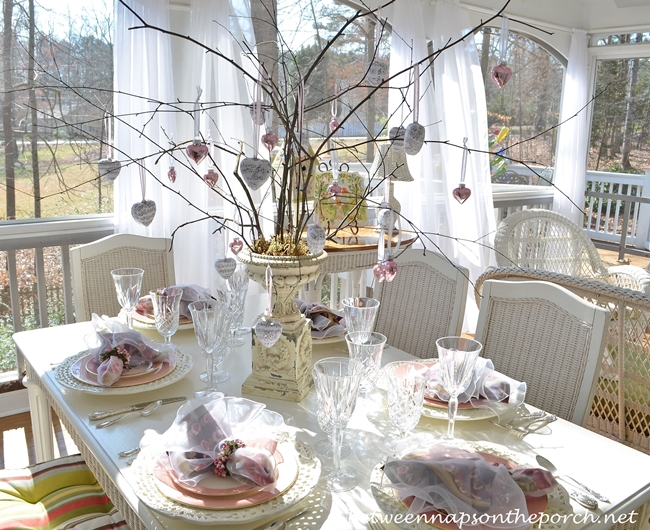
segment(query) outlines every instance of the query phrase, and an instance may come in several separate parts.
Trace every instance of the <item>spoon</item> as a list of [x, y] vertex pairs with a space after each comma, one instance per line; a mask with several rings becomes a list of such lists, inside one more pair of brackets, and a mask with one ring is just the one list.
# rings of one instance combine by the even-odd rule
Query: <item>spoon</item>
[[582, 505], [590, 509], [594, 510], [598, 508], [597, 498], [598, 499], [604, 502], [609, 502], [606, 497], [601, 495], [569, 476], [565, 475], [559, 475], [558, 470], [548, 459], [540, 455], [536, 455], [536, 460], [540, 465], [559, 477], [570, 480], [589, 493], [584, 493], [573, 490], [569, 490], [569, 496]]
[[104, 428], [110, 426], [124, 418], [128, 416], [135, 415], [139, 415], [143, 417], [149, 416], [159, 408], [162, 404], [162, 400], [158, 400], [151, 403], [145, 407], [140, 411], [133, 411], [106, 421], [100, 423], [95, 426], [98, 429]]
[[309, 509], [305, 508], [300, 512], [285, 520], [280, 521], [276, 521], [270, 524], [263, 528], [263, 530], [285, 530], [288, 523], [304, 514]]

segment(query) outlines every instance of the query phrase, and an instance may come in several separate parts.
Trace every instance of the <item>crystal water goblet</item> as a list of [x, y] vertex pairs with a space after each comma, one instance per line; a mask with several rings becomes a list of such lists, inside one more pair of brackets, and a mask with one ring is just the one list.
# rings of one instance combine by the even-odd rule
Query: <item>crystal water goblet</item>
[[389, 419], [400, 435], [396, 437], [391, 437], [386, 440], [386, 447], [393, 452], [396, 452], [397, 447], [406, 439], [409, 432], [414, 429], [421, 417], [428, 372], [428, 366], [417, 362], [395, 362], [388, 364], [385, 368], [388, 380], [388, 390], [387, 394]]
[[229, 345], [233, 347], [241, 346], [246, 343], [245, 335], [250, 332], [250, 327], [242, 327], [244, 317], [246, 297], [248, 292], [249, 280], [248, 273], [246, 265], [240, 263], [231, 277], [227, 279], [227, 283], [228, 289], [232, 292], [234, 297], [232, 303], [233, 319], [231, 325], [231, 335]]
[[373, 298], [356, 297], [344, 298], [341, 302], [344, 310], [346, 325], [348, 332], [362, 332], [357, 337], [361, 342], [366, 342], [370, 333], [372, 332], [379, 307], [379, 301]]
[[139, 300], [144, 270], [139, 268], [121, 268], [110, 271], [115, 285], [118, 302], [125, 312], [127, 326], [132, 329], [132, 312], [136, 306]]
[[[324, 459], [331, 459], [333, 455], [332, 441], [331, 437], [332, 431], [332, 422], [326, 415], [324, 411], [319, 409], [317, 413], [317, 419], [319, 426], [323, 432], [327, 435], [326, 439], [319, 440], [314, 446], [314, 451], [317, 456]], [[350, 453], [350, 446], [343, 440], [341, 447], [340, 459], [344, 459], [348, 457]]]
[[[219, 369], [219, 365], [223, 363], [228, 353], [228, 349], [231, 345], [230, 342], [232, 326], [232, 321], [234, 314], [232, 309], [233, 305], [234, 294], [230, 291], [220, 290], [216, 290], [215, 295], [213, 299], [225, 305], [229, 322], [228, 334], [225, 341], [222, 341], [214, 351], [212, 355], [213, 359], [213, 382], [217, 383], [224, 382], [229, 379], [230, 375], [227, 371], [223, 371]], [[207, 371], [200, 375], [200, 380], [203, 382], [208, 382]]]
[[466, 390], [473, 376], [475, 364], [482, 347], [481, 343], [472, 339], [460, 337], [443, 337], [436, 341], [441, 374], [445, 391], [449, 394], [447, 439], [453, 439], [458, 405], [458, 396]]
[[222, 361], [224, 354], [220, 360], [215, 359], [215, 352], [227, 342], [230, 329], [230, 322], [227, 305], [216, 300], [192, 302], [189, 306], [191, 312], [196, 338], [205, 358], [206, 363], [207, 385], [205, 389], [194, 393], [196, 397], [202, 397], [217, 391], [216, 383], [220, 382], [215, 376], [214, 366], [215, 360], [218, 365]]
[[353, 472], [342, 470], [340, 465], [342, 444], [344, 431], [356, 405], [356, 400], [361, 374], [361, 368], [356, 361], [346, 358], [325, 358], [315, 363], [312, 371], [320, 410], [331, 421], [332, 431], [331, 435], [333, 454], [333, 471], [321, 479], [320, 484], [325, 490], [338, 492], [347, 491], [355, 487], [356, 483], [356, 477]]
[[383, 334], [373, 332], [368, 334], [364, 332], [357, 331], [347, 333], [345, 337], [347, 344], [350, 359], [356, 360], [363, 368], [363, 372], [359, 386], [359, 393], [361, 397], [365, 398], [369, 392], [375, 388], [380, 373], [382, 355], [387, 339]]
[[183, 293], [181, 288], [172, 287], [149, 292], [153, 303], [155, 325], [158, 332], [164, 339], [164, 343], [168, 345], [172, 345], [171, 338], [178, 330], [180, 313], [180, 304]]

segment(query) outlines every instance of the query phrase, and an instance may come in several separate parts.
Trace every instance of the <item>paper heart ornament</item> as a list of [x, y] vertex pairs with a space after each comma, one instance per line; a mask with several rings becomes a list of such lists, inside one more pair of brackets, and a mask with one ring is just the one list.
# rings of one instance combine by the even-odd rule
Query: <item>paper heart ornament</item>
[[417, 155], [420, 151], [423, 145], [425, 137], [425, 127], [415, 121], [407, 127], [404, 136], [404, 149], [407, 155]]
[[170, 166], [167, 175], [171, 183], [173, 183], [175, 182], [177, 177], [177, 173], [174, 166]]
[[229, 247], [235, 256], [236, 255], [243, 249], [243, 243], [239, 238], [235, 238], [230, 244]]
[[342, 188], [338, 182], [334, 181], [328, 186], [327, 191], [330, 196], [336, 196], [342, 193]]
[[307, 245], [310, 251], [313, 255], [317, 255], [321, 253], [325, 247], [326, 241], [327, 236], [325, 231], [320, 225], [316, 224], [312, 224], [308, 226], [307, 235]]
[[404, 148], [404, 142], [405, 132], [406, 132], [405, 128], [400, 126], [401, 127], [392, 127], [389, 131], [389, 140], [391, 140], [391, 146], [393, 150], [397, 152], [401, 152]]
[[197, 165], [201, 163], [205, 159], [208, 154], [208, 146], [204, 144], [200, 143], [192, 143], [186, 147], [186, 153], [189, 158]]
[[262, 136], [261, 141], [263, 145], [267, 150], [271, 151], [279, 144], [279, 139], [277, 135], [273, 133], [267, 133]]
[[491, 77], [497, 87], [502, 88], [507, 84], [510, 79], [512, 75], [512, 70], [504, 63], [500, 63], [491, 69]]
[[252, 158], [244, 158], [240, 163], [239, 170], [243, 180], [250, 189], [254, 191], [260, 188], [271, 176], [273, 169], [269, 161], [264, 159]]
[[367, 82], [372, 86], [378, 86], [382, 84], [388, 77], [388, 70], [387, 66], [378, 62], [374, 61], [368, 66], [368, 71], [366, 77]]
[[266, 110], [262, 108], [260, 108], [259, 119], [256, 114], [255, 109], [256, 105], [252, 105], [249, 109], [249, 112], [252, 120], [255, 125], [261, 126], [265, 124], [265, 120]]
[[255, 334], [259, 340], [266, 348], [270, 348], [276, 344], [282, 334], [282, 325], [280, 322], [273, 320], [268, 320], [264, 318], [264, 319], [258, 321], [254, 327]]
[[218, 259], [214, 262], [214, 266], [217, 272], [223, 279], [227, 279], [231, 277], [234, 273], [237, 266], [237, 262], [232, 258], [221, 258], [223, 259]]
[[154, 218], [156, 214], [156, 203], [152, 200], [144, 200], [140, 202], [133, 204], [131, 210], [131, 214], [134, 220], [138, 223], [146, 227], [150, 225]]
[[378, 210], [377, 215], [377, 220], [378, 226], [388, 232], [392, 230], [396, 219], [396, 215], [393, 212], [389, 203], [382, 202]]
[[114, 160], [110, 158], [106, 159], [103, 159], [98, 162], [98, 168], [100, 177], [104, 178], [106, 181], [111, 182], [115, 180], [119, 174], [121, 170], [121, 164], [118, 160]]
[[455, 199], [462, 205], [470, 196], [471, 192], [470, 188], [467, 188], [464, 183], [460, 183], [458, 187], [453, 190], [452, 194]]
[[219, 177], [219, 173], [212, 167], [210, 167], [207, 172], [203, 177], [204, 182], [210, 187], [213, 188], [215, 187], [218, 181]]

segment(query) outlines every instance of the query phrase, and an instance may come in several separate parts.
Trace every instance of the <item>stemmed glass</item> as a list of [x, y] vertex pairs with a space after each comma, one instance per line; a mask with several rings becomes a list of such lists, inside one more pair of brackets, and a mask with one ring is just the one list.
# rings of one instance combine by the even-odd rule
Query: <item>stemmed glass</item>
[[363, 368], [363, 371], [359, 387], [359, 392], [360, 396], [365, 398], [369, 392], [375, 388], [379, 375], [381, 364], [381, 359], [387, 338], [383, 334], [377, 333], [370, 333], [355, 331], [346, 334], [346, 340], [350, 359], [356, 360]]
[[482, 348], [482, 344], [475, 340], [459, 337], [444, 337], [436, 340], [441, 374], [445, 391], [449, 394], [448, 416], [449, 420], [446, 439], [454, 439], [455, 422], [458, 408], [458, 396], [466, 390], [472, 378], [477, 358]]
[[[321, 458], [333, 458], [332, 437], [331, 439], [332, 431], [332, 423], [329, 417], [327, 417], [325, 411], [319, 409], [317, 415], [317, 419], [319, 426], [323, 432], [327, 435], [327, 439], [320, 439], [314, 446], [314, 450], [316, 455]], [[348, 457], [350, 453], [350, 446], [343, 441], [341, 447], [340, 459], [344, 459]]]
[[164, 339], [165, 344], [172, 345], [171, 338], [176, 332], [179, 326], [180, 306], [183, 290], [179, 288], [173, 287], [149, 292], [153, 303], [155, 325], [158, 332]]
[[245, 304], [249, 283], [249, 279], [246, 265], [239, 263], [232, 276], [227, 279], [227, 283], [229, 290], [233, 292], [233, 299], [231, 304], [233, 315], [231, 326], [231, 336], [228, 345], [234, 347], [241, 346], [246, 342], [244, 336], [250, 332], [250, 327], [242, 327], [245, 309]]
[[407, 438], [407, 434], [416, 426], [421, 416], [427, 379], [428, 367], [420, 363], [414, 362], [396, 362], [388, 364], [385, 369], [388, 377], [388, 410], [390, 420], [399, 432], [399, 436], [388, 438], [385, 446], [394, 453], [399, 445]]
[[379, 307], [379, 301], [373, 298], [353, 297], [341, 300], [342, 305], [344, 310], [346, 325], [348, 332], [362, 332], [357, 337], [362, 343], [367, 341], [370, 334], [372, 332]]
[[356, 484], [356, 476], [351, 471], [343, 471], [340, 465], [342, 444], [344, 431], [356, 405], [356, 400], [361, 374], [361, 368], [355, 361], [345, 358], [325, 358], [315, 363], [312, 371], [320, 409], [332, 425], [333, 472], [321, 479], [321, 486], [326, 490], [339, 492], [351, 490]]
[[[213, 361], [212, 366], [213, 371], [212, 375], [214, 384], [224, 382], [229, 379], [230, 375], [227, 371], [219, 370], [219, 366], [226, 358], [230, 344], [230, 339], [233, 314], [232, 306], [234, 297], [234, 293], [230, 291], [216, 290], [213, 300], [217, 303], [224, 306], [226, 313], [225, 318], [228, 320], [226, 337], [220, 342], [213, 352], [212, 357]], [[208, 379], [207, 372], [205, 372], [200, 375], [200, 380], [207, 383]]]
[[126, 318], [127, 326], [132, 329], [132, 312], [139, 300], [142, 281], [145, 270], [138, 268], [121, 268], [110, 271], [115, 285], [118, 301], [120, 305], [124, 310], [126, 314]]
[[195, 397], [202, 397], [217, 391], [215, 384], [221, 381], [214, 377], [219, 373], [214, 371], [214, 363], [219, 364], [226, 355], [221, 355], [221, 360], [216, 360], [214, 355], [227, 341], [230, 329], [230, 321], [228, 317], [228, 306], [215, 300], [192, 302], [189, 306], [192, 316], [195, 333], [198, 343], [201, 348], [206, 361], [207, 386], [204, 390], [195, 392]]

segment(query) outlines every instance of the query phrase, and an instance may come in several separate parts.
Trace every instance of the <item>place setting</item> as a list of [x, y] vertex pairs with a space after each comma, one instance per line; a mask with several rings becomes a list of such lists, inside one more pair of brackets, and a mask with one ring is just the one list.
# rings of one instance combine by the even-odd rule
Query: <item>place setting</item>
[[146, 431], [140, 443], [140, 450], [130, 469], [135, 481], [137, 495], [149, 507], [167, 516], [201, 524], [225, 524], [244, 523], [271, 518], [293, 508], [310, 494], [320, 475], [320, 462], [306, 444], [295, 440], [280, 414], [269, 410], [262, 404], [245, 398], [225, 396], [216, 392], [189, 401], [181, 406], [171, 427], [162, 435], [152, 430]]

